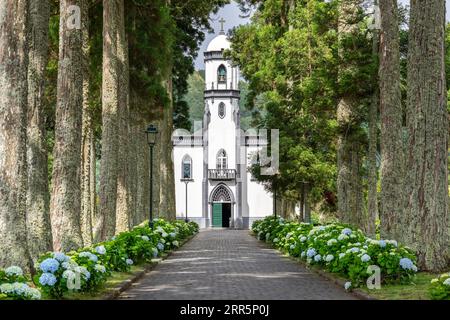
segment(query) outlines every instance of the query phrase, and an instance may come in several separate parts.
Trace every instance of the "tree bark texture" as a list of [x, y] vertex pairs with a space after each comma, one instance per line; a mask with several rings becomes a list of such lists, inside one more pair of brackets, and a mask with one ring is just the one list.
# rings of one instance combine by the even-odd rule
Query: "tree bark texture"
[[48, 29], [50, 10], [48, 1], [28, 1], [28, 21], [29, 25], [28, 32], [29, 45], [28, 56], [28, 94], [27, 129], [27, 160], [28, 182], [27, 187], [26, 210], [28, 245], [31, 257], [35, 263], [41, 254], [52, 250], [52, 238], [49, 208], [49, 197], [48, 174], [44, 104], [45, 72], [48, 59]]
[[83, 103], [82, 126], [82, 142], [81, 153], [82, 161], [81, 168], [82, 172], [81, 177], [81, 226], [84, 245], [88, 246], [93, 243], [93, 226], [92, 196], [95, 201], [95, 185], [91, 191], [91, 171], [95, 169], [95, 154], [94, 127], [92, 115], [92, 111], [90, 105], [90, 79], [89, 62], [90, 54], [89, 31], [88, 6], [87, 1], [84, 5], [82, 13], [83, 17], [82, 22], [82, 32], [83, 72]]
[[[360, 145], [353, 133], [356, 131], [354, 121], [357, 104], [357, 100], [349, 93], [343, 93], [340, 98], [337, 109], [337, 118], [340, 131], [337, 142], [337, 184], [338, 212], [341, 219], [345, 222], [356, 225], [361, 226], [362, 214], [362, 187], [360, 171], [361, 163], [359, 153], [360, 149]], [[339, 9], [338, 36], [341, 44], [345, 38], [358, 32], [358, 25], [355, 23], [359, 8], [360, 1], [356, 0], [348, 0], [340, 2]], [[340, 73], [345, 72], [347, 68], [352, 68], [352, 65], [343, 60], [343, 51], [346, 48], [340, 48], [339, 52], [340, 60]]]
[[81, 30], [73, 26], [70, 22], [74, 14], [71, 6], [83, 7], [84, 0], [60, 0], [59, 55], [57, 89], [57, 100], [55, 120], [55, 138], [50, 213], [51, 219], [54, 250], [67, 252], [83, 246], [80, 221], [81, 205], [81, 190], [80, 186], [81, 166], [81, 140], [83, 89], [82, 36]]
[[380, 79], [380, 105], [381, 127], [381, 140], [380, 138], [382, 160], [381, 163], [381, 214], [380, 218], [381, 222], [381, 236], [390, 239], [400, 239], [402, 233], [398, 230], [401, 226], [401, 218], [403, 211], [403, 186], [404, 172], [403, 167], [404, 163], [403, 146], [402, 121], [402, 111], [400, 81], [400, 62], [399, 39], [398, 9], [396, 0], [380, 0], [381, 24], [381, 49], [379, 75]]
[[94, 235], [95, 241], [103, 241], [111, 237], [115, 234], [116, 216], [117, 182], [118, 166], [118, 132], [119, 84], [119, 67], [117, 34], [119, 19], [119, 0], [103, 0], [103, 49], [102, 92], [102, 141], [100, 185], [100, 195], [99, 217]]
[[27, 1], [21, 0], [5, 0], [0, 2], [0, 244], [0, 267], [7, 267], [11, 265], [18, 265], [29, 271], [31, 266], [31, 260], [27, 245], [26, 213], [25, 213], [27, 176], [26, 137], [27, 105], [27, 44], [26, 40], [27, 24]]
[[448, 122], [446, 82], [444, 58], [445, 22], [445, 0], [411, 0], [408, 64], [408, 83], [407, 118], [409, 149], [406, 156], [407, 170], [407, 179], [405, 184], [406, 196], [406, 204], [405, 209], [406, 221], [403, 225], [407, 235], [406, 239], [408, 244], [417, 251], [419, 268], [435, 272], [443, 271], [448, 265], [448, 257], [449, 239], [448, 228], [449, 224], [447, 163], [448, 151]]
[[128, 49], [127, 40], [125, 36], [124, 5], [123, 1], [119, 1], [118, 45], [118, 55], [120, 71], [119, 72], [119, 93], [118, 98], [119, 106], [118, 110], [119, 123], [118, 130], [119, 134], [118, 139], [118, 164], [117, 189], [116, 224], [116, 233], [118, 233], [129, 230], [133, 225], [131, 208], [130, 203], [130, 188], [128, 159], [130, 153], [129, 114], [128, 91], [129, 84], [128, 71]]
[[[377, 154], [378, 137], [379, 105], [379, 88], [375, 87], [373, 94], [371, 103], [369, 107], [368, 121], [369, 129], [368, 161], [368, 217], [366, 229], [368, 234], [374, 238], [376, 231], [376, 221], [379, 217], [378, 204], [378, 193], [377, 189], [378, 181]], [[379, 62], [379, 31], [376, 29], [373, 30], [373, 46], [372, 50], [374, 58]], [[374, 5], [378, 5], [378, 1], [375, 0]]]

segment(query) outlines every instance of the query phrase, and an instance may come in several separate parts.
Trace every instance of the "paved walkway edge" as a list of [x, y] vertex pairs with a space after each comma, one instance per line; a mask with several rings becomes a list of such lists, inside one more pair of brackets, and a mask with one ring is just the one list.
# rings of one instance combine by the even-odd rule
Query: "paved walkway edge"
[[[291, 259], [298, 263], [307, 269], [334, 283], [339, 286], [344, 287], [345, 281], [336, 277], [332, 274], [324, 271], [317, 268], [313, 268], [303, 261], [295, 257], [286, 254], [264, 241], [258, 240], [258, 241], [263, 243], [269, 248], [276, 250], [279, 254], [283, 256]], [[362, 300], [379, 300], [358, 289], [354, 289], [347, 292]], [[250, 232], [251, 237], [255, 237], [254, 233]]]
[[152, 270], [162, 261], [166, 259], [172, 255], [172, 253], [180, 249], [184, 245], [195, 237], [199, 233], [197, 233], [184, 240], [180, 246], [174, 250], [172, 250], [165, 255], [157, 259], [152, 259], [152, 262], [144, 265], [144, 270], [137, 272], [129, 279], [125, 280], [115, 287], [111, 289], [113, 291], [101, 297], [101, 300], [114, 300], [122, 293], [131, 287], [131, 285], [139, 280], [146, 274]]

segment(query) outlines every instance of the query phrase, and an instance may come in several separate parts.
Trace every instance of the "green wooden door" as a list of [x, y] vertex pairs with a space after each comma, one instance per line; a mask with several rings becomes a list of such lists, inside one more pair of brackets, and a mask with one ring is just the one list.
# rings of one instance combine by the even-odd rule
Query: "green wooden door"
[[220, 203], [213, 203], [212, 218], [212, 226], [215, 227], [222, 227], [222, 204]]

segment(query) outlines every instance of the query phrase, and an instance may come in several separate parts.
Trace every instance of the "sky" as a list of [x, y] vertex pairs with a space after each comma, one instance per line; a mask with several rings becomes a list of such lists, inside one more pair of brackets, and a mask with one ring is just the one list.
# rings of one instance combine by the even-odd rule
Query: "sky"
[[[207, 47], [210, 41], [219, 33], [220, 29], [220, 25], [219, 21], [222, 17], [226, 21], [224, 24], [224, 28], [225, 32], [226, 32], [236, 26], [249, 23], [250, 18], [241, 18], [240, 15], [241, 13], [237, 4], [233, 0], [231, 3], [223, 7], [219, 10], [217, 14], [210, 16], [211, 21], [211, 25], [214, 29], [215, 33], [213, 34], [206, 33], [205, 40], [202, 44], [199, 51], [198, 56], [195, 62], [195, 67], [197, 70], [204, 69], [203, 54]], [[446, 14], [446, 18], [450, 23], [450, 0], [446, 0], [447, 7]], [[399, 0], [400, 3], [405, 4], [409, 4], [409, 0]]]

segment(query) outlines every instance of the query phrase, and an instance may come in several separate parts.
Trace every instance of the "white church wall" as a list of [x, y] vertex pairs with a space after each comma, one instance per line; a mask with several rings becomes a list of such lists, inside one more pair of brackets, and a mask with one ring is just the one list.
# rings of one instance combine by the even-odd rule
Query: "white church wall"
[[188, 219], [198, 222], [201, 226], [205, 222], [202, 222], [202, 192], [203, 170], [203, 147], [201, 146], [194, 147], [184, 146], [176, 146], [174, 149], [175, 195], [176, 197], [176, 214], [179, 219], [185, 218], [186, 208], [185, 183], [180, 181], [182, 177], [182, 160], [186, 154], [190, 156], [192, 160], [192, 173], [194, 181], [188, 183]]
[[[252, 223], [257, 220], [261, 219], [265, 217], [273, 214], [273, 198], [271, 193], [265, 190], [264, 185], [260, 183], [253, 179], [251, 173], [247, 171], [246, 179], [247, 185], [246, 189], [247, 193], [248, 213], [248, 227], [251, 227]], [[251, 155], [257, 152], [258, 147], [254, 146], [250, 146], [246, 148], [247, 150], [247, 168], [251, 167]]]
[[[217, 154], [221, 148], [227, 152], [228, 169], [236, 169], [235, 148], [236, 144], [235, 140], [236, 132], [235, 123], [233, 120], [233, 108], [230, 102], [230, 99], [215, 99], [213, 103], [209, 102], [209, 106], [211, 114], [211, 118], [208, 129], [208, 165], [209, 169], [216, 169], [216, 162]], [[219, 117], [218, 112], [219, 105], [221, 102], [225, 104], [225, 116], [223, 119]]]

